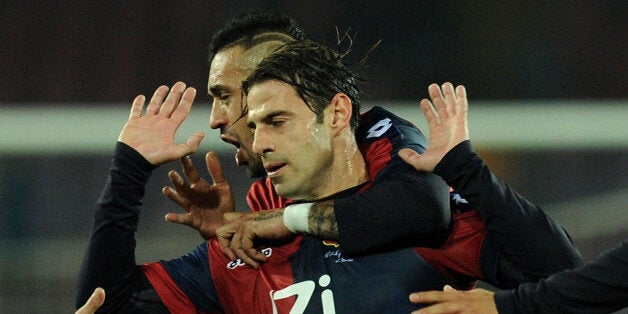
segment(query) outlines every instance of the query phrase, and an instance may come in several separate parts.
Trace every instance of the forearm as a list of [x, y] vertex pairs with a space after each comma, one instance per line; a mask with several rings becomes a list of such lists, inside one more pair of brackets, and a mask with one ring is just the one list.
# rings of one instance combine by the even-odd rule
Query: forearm
[[147, 162], [128, 146], [118, 143], [110, 174], [103, 192], [97, 204], [92, 232], [80, 271], [77, 305], [83, 304], [95, 287], [103, 287], [108, 295], [102, 309], [106, 309], [113, 304], [121, 304], [135, 292], [150, 288], [141, 268], [135, 265], [135, 241], [134, 234], [136, 230], [141, 206], [141, 200], [144, 194], [144, 186], [154, 167]]
[[328, 201], [314, 202], [311, 207], [308, 218], [308, 226], [309, 230], [308, 234], [324, 239], [333, 240], [338, 240], [339, 236], [338, 225], [336, 219], [334, 208], [334, 200], [326, 200]]
[[334, 209], [336, 224], [332, 223], [332, 215], [327, 209], [327, 215], [330, 221], [329, 225], [338, 227], [338, 237], [342, 250], [347, 254], [362, 254], [377, 250], [411, 246], [439, 246], [446, 232], [450, 221], [449, 197], [448, 188], [442, 179], [432, 174], [419, 173], [412, 169], [412, 173], [390, 180], [378, 183], [364, 192], [346, 198], [335, 200]]
[[620, 246], [605, 253], [595, 260], [574, 270], [570, 270], [557, 273], [535, 284], [533, 283], [524, 284], [513, 290], [496, 292], [495, 300], [499, 313], [541, 313], [550, 312], [573, 313], [609, 313], [619, 310], [628, 306], [627, 300], [628, 282], [628, 239], [625, 239]]
[[465, 141], [451, 150], [436, 167], [434, 173], [438, 174], [478, 211], [489, 232], [488, 239], [501, 245], [500, 268], [512, 270], [509, 274], [490, 274], [496, 270], [486, 271], [488, 277], [499, 277], [497, 285], [503, 287], [513, 287], [522, 282], [535, 281], [567, 268], [574, 268], [582, 264], [582, 259], [566, 232], [538, 207], [520, 195], [492, 173], [483, 161], [473, 150], [469, 141]]

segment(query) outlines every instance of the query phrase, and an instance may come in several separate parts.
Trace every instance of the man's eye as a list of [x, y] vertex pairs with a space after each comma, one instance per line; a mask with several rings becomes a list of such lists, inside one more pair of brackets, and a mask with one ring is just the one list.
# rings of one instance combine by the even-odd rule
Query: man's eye
[[272, 120], [271, 123], [272, 126], [277, 127], [281, 126], [286, 122], [283, 120]]
[[220, 94], [219, 96], [218, 94], [218, 99], [222, 100], [220, 101], [225, 101], [229, 99], [231, 95], [229, 94]]

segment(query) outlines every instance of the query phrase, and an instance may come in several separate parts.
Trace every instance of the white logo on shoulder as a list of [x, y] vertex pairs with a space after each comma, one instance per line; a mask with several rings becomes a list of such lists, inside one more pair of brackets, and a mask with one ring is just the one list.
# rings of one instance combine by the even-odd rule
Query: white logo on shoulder
[[390, 118], [386, 118], [382, 120], [381, 120], [370, 128], [368, 131], [367, 138], [378, 137], [385, 133], [385, 132], [389, 130], [392, 125], [392, 122]]
[[468, 204], [468, 201], [461, 196], [460, 194], [456, 193], [454, 193], [452, 198], [455, 203], [458, 204]]
[[[228, 263], [227, 264], [227, 268], [232, 269], [234, 269], [240, 266], [246, 265], [245, 264], [240, 258], [237, 259]], [[269, 247], [261, 250], [259, 251], [267, 257], [270, 257], [272, 254], [272, 248]]]

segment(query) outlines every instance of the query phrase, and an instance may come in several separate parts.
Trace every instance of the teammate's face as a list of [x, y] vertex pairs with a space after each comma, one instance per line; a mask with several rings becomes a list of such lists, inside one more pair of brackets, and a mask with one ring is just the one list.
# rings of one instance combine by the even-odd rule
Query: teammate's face
[[233, 145], [237, 148], [235, 159], [238, 166], [246, 164], [250, 177], [264, 177], [265, 173], [260, 158], [251, 151], [252, 139], [252, 131], [246, 125], [246, 113], [242, 89], [242, 82], [254, 69], [263, 57], [255, 55], [260, 51], [253, 49], [245, 50], [241, 45], [224, 49], [217, 53], [211, 63], [208, 81], [208, 93], [213, 100], [209, 124], [212, 129], [220, 129], [220, 136], [222, 140]]
[[262, 160], [268, 176], [274, 185], [279, 195], [294, 199], [312, 200], [329, 195], [332, 188], [329, 180], [332, 160], [331, 132], [324, 118], [323, 123], [317, 123], [316, 115], [312, 112], [291, 86], [282, 82], [271, 80], [252, 86], [246, 99], [249, 108], [248, 119], [248, 125], [254, 129], [254, 141], [252, 147], [255, 153], [262, 155]]

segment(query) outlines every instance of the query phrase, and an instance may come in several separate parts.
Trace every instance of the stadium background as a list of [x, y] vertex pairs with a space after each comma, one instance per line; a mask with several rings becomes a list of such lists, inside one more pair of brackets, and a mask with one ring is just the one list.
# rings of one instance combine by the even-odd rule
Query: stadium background
[[[0, 307], [1, 313], [72, 313], [78, 267], [89, 233], [93, 208], [105, 180], [115, 139], [126, 118], [131, 99], [139, 93], [151, 94], [157, 86], [182, 80], [200, 90], [194, 110], [179, 135], [180, 139], [200, 129], [208, 134], [200, 151], [217, 150], [241, 210], [246, 209], [242, 198], [250, 181], [233, 164], [233, 148], [216, 140], [217, 133], [207, 127], [209, 108], [205, 87], [207, 70], [206, 49], [213, 32], [238, 13], [261, 9], [281, 11], [297, 19], [310, 38], [332, 45], [336, 42], [336, 29], [354, 36], [353, 59], [381, 40], [362, 72], [365, 108], [380, 104], [427, 129], [416, 102], [425, 95], [428, 83], [448, 81], [467, 86], [470, 99], [470, 128], [473, 144], [497, 174], [566, 227], [588, 261], [628, 236], [628, 125], [628, 85], [626, 79], [628, 60], [627, 5], [621, 1], [491, 3], [476, 1], [411, 2], [407, 1], [197, 1], [60, 2], [4, 1], [0, 4]], [[176, 257], [194, 247], [199, 240], [195, 232], [163, 222], [163, 214], [176, 209], [159, 191], [167, 182], [166, 170], [180, 168], [174, 162], [157, 170], [150, 182], [138, 234], [138, 262]], [[193, 158], [199, 168], [205, 170], [199, 154]]]

